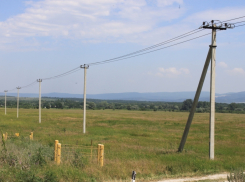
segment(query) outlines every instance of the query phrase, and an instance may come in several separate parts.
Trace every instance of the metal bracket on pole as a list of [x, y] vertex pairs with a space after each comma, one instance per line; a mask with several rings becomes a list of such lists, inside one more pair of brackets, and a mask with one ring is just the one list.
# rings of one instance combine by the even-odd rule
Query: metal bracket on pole
[[83, 65], [82, 65], [79, 67], [84, 69], [84, 101], [83, 112], [84, 110], [83, 117], [83, 132], [85, 135], [86, 131], [86, 71], [89, 67], [90, 66], [85, 64]]
[[42, 79], [37, 79], [37, 82], [39, 82], [39, 123], [41, 123], [41, 85]]
[[6, 94], [8, 91], [9, 90], [4, 90], [5, 94], [5, 116], [6, 114]]
[[19, 89], [20, 89], [22, 88], [18, 86], [18, 87], [15, 88], [18, 90], [17, 97], [17, 119], [19, 115]]

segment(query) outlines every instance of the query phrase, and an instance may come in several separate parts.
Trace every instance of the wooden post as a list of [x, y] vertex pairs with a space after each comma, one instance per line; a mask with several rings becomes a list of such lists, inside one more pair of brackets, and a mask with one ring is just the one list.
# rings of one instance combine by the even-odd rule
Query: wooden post
[[99, 165], [100, 157], [100, 148], [101, 144], [98, 144], [98, 152], [97, 161]]
[[91, 142], [91, 163], [92, 161], [92, 149], [93, 145], [92, 144], [92, 139]]
[[15, 136], [19, 137], [19, 133], [15, 133]]
[[2, 134], [2, 140], [5, 140], [5, 134]]
[[61, 143], [58, 143], [57, 146], [57, 162], [56, 160], [58, 166], [59, 164], [60, 166], [61, 158]]
[[30, 140], [33, 140], [33, 132], [31, 132], [30, 136]]
[[7, 131], [5, 135], [5, 140], [7, 140], [8, 135]]
[[57, 144], [60, 142], [57, 140], [55, 140], [54, 149], [54, 161], [57, 161]]
[[100, 146], [100, 166], [102, 167], [103, 166], [104, 158], [104, 146], [102, 143]]

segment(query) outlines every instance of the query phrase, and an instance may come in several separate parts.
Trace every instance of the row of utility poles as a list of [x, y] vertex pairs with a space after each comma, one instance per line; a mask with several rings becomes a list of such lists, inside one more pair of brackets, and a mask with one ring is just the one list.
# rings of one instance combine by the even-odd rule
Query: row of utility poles
[[[194, 99], [190, 113], [188, 118], [184, 132], [178, 149], [179, 152], [182, 152], [185, 144], [194, 115], [196, 108], [201, 92], [206, 75], [211, 59], [210, 84], [210, 108], [211, 108], [210, 112], [209, 125], [210, 125], [209, 132], [209, 136], [210, 140], [209, 145], [209, 156], [212, 161], [214, 158], [214, 150], [215, 122], [215, 80], [216, 48], [216, 31], [219, 30], [225, 30], [228, 28], [232, 28], [231, 24], [226, 24], [228, 23], [223, 24], [219, 22], [218, 21], [218, 25], [213, 19], [210, 23], [204, 22], [201, 28], [206, 29], [212, 29], [212, 37], [211, 44], [209, 47], [209, 49], [204, 66], [200, 79]], [[83, 132], [85, 135], [86, 131], [86, 74], [87, 70], [90, 66], [85, 64], [80, 66], [80, 68], [84, 69], [84, 92], [83, 121]], [[39, 123], [41, 123], [41, 85], [42, 79], [38, 79], [37, 82], [39, 82]], [[21, 87], [17, 87], [18, 92], [17, 101], [17, 117], [18, 119], [19, 105], [19, 89], [21, 89]], [[5, 89], [5, 116], [6, 114], [6, 93], [7, 91]]]
[[[89, 65], [84, 64], [79, 67], [84, 69], [84, 104], [83, 108], [84, 106], [83, 113], [83, 132], [85, 135], [86, 131], [86, 72], [89, 67]], [[39, 123], [41, 123], [41, 85], [42, 79], [37, 79], [37, 82], [39, 82]], [[16, 86], [17, 92], [17, 119], [19, 116], [19, 90], [22, 88], [18, 86], [17, 88]], [[5, 94], [5, 116], [7, 113], [6, 106], [7, 98], [6, 100], [6, 95], [8, 91], [9, 90], [4, 90]]]

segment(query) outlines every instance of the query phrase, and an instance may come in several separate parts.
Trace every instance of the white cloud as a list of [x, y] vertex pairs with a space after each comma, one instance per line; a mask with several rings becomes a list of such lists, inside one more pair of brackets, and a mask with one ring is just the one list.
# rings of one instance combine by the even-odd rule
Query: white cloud
[[181, 2], [181, 0], [167, 0], [163, 1], [168, 7], [148, 6], [145, 0], [95, 0], [91, 1], [85, 0], [42, 0], [44, 1], [33, 2], [31, 1], [26, 3], [28, 7], [24, 13], [12, 17], [3, 22], [0, 22], [0, 49], [4, 44], [9, 45], [10, 43], [23, 42], [31, 42], [31, 37], [37, 38], [44, 37], [49, 37], [57, 39], [62, 38], [78, 40], [85, 42], [100, 42], [104, 41], [121, 42], [130, 42], [135, 41], [134, 36], [143, 33], [151, 32], [160, 23], [164, 21], [170, 21], [179, 17], [185, 11], [169, 6], [175, 2]]
[[166, 68], [167, 69], [163, 68], [159, 67], [161, 68], [158, 68], [159, 73], [158, 71], [156, 74], [156, 76], [161, 77], [165, 77], [163, 76], [170, 77], [174, 77], [178, 76], [182, 74], [183, 75], [187, 75], [189, 74], [189, 70], [186, 68], [182, 68], [178, 69], [174, 67]]
[[228, 70], [228, 73], [231, 75], [245, 75], [245, 70], [244, 72], [243, 68], [235, 68], [231, 70]]
[[218, 66], [225, 68], [229, 67], [228, 66], [225, 62], [220, 62], [219, 61]]
[[168, 6], [174, 4], [174, 3], [183, 4], [183, 0], [157, 0], [158, 5], [161, 6]]
[[197, 23], [195, 24], [202, 25], [200, 24], [204, 21], [210, 22], [212, 20], [218, 20], [223, 21], [228, 20], [230, 19], [239, 17], [244, 16], [245, 7], [228, 7], [230, 8], [213, 9], [212, 11], [212, 9], [201, 12], [199, 12], [188, 17], [186, 20], [188, 22]]

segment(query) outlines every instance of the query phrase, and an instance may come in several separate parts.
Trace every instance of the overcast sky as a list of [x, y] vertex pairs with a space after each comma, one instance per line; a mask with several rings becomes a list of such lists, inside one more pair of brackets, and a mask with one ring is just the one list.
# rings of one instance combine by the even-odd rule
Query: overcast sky
[[[219, 20], [223, 21], [238, 17], [245, 16], [245, 0], [239, 0], [140, 0], [36, 0], [32, 1], [18, 0], [0, 0], [0, 83], [1, 91], [27, 85], [39, 78], [44, 78], [57, 75], [70, 70], [84, 64], [105, 60], [127, 54], [164, 41], [200, 27], [203, 21]], [[87, 70], [87, 93], [91, 94], [102, 93], [143, 92], [164, 92], [195, 91], [199, 80], [211, 40], [211, 34], [192, 41], [145, 55], [107, 64], [92, 66]], [[216, 69], [216, 92], [221, 93], [245, 91], [245, 25], [231, 30], [217, 32]], [[56, 92], [67, 93], [83, 93], [83, 68], [81, 70], [68, 76], [42, 82], [42, 93]], [[38, 93], [38, 84], [22, 89], [22, 93]], [[211, 30], [205, 30], [179, 41], [183, 41], [211, 32]], [[202, 91], [209, 91], [209, 72]], [[245, 21], [244, 17], [232, 22]]]

